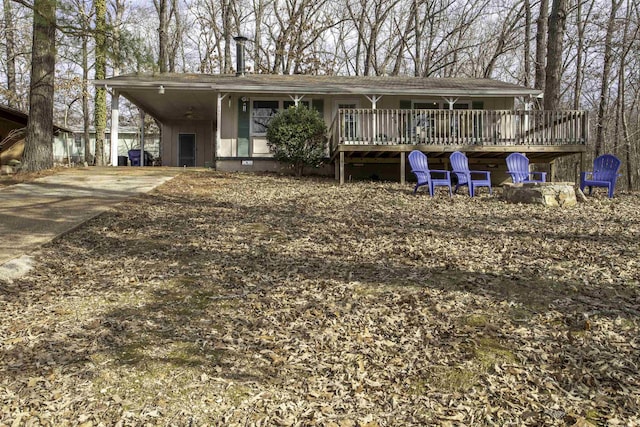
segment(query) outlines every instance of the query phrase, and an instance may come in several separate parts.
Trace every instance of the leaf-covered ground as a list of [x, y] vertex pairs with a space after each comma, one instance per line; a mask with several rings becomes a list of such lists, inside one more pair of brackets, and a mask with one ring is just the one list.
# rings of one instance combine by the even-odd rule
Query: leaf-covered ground
[[506, 204], [497, 192], [480, 197], [411, 195], [411, 185], [363, 182], [340, 186], [329, 180], [201, 172], [183, 174], [147, 195], [122, 204], [40, 250], [34, 271], [20, 280], [0, 282], [0, 426], [74, 425], [89, 426], [197, 425], [252, 426], [505, 426], [640, 425], [640, 255], [640, 195], [620, 194], [611, 201], [600, 192], [586, 203], [568, 209]]

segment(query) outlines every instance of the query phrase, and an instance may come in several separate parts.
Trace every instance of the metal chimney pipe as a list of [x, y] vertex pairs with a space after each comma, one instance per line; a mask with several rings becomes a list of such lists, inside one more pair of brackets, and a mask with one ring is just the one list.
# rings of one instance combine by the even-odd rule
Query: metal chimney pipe
[[237, 67], [236, 76], [245, 76], [246, 71], [245, 66], [245, 43], [248, 39], [246, 37], [240, 35], [233, 38], [236, 42], [236, 57]]

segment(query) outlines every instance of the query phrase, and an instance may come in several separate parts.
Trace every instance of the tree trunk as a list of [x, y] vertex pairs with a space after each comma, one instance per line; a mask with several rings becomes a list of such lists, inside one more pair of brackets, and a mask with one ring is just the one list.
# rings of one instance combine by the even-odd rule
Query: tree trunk
[[576, 50], [576, 65], [573, 100], [573, 109], [576, 110], [580, 109], [580, 104], [582, 91], [583, 77], [583, 54], [586, 23], [583, 14], [582, 1], [578, 1], [576, 8], [577, 41]]
[[524, 39], [524, 53], [523, 51], [524, 59], [524, 69], [523, 82], [524, 86], [529, 87], [530, 83], [531, 61], [530, 55], [531, 55], [530, 49], [531, 32], [532, 22], [531, 7], [530, 0], [524, 0], [525, 31]]
[[53, 101], [54, 95], [55, 49], [56, 0], [35, 0], [33, 6], [33, 27], [32, 60], [30, 94], [30, 106], [22, 169], [24, 171], [38, 171], [48, 169], [53, 166]]
[[[94, 37], [96, 46], [95, 51], [95, 80], [102, 80], [106, 78], [106, 0], [94, 0], [95, 14], [95, 33]], [[96, 87], [94, 111], [94, 124], [96, 133], [95, 150], [95, 164], [102, 167], [105, 163], [104, 152], [106, 123], [107, 119], [106, 90], [104, 87]]]
[[264, 69], [268, 69], [268, 66], [263, 67], [261, 58], [262, 50], [262, 23], [264, 11], [264, 5], [263, 0], [258, 0], [257, 6], [254, 0], [254, 7], [256, 18], [255, 30], [255, 34], [253, 56], [253, 64], [254, 72], [257, 73], [262, 72]]
[[545, 72], [544, 110], [555, 110], [559, 109], [561, 86], [562, 64], [564, 39], [567, 11], [566, 13], [567, 0], [553, 0], [551, 15], [549, 21], [549, 30], [547, 54], [547, 62]]
[[12, 5], [10, 1], [6, 0], [3, 3], [4, 8], [5, 30], [6, 65], [7, 88], [8, 92], [7, 101], [7, 105], [13, 108], [17, 107], [16, 99], [17, 95], [16, 79], [15, 44], [15, 32]]
[[535, 78], [535, 88], [542, 90], [545, 88], [545, 74], [546, 42], [548, 23], [548, 0], [540, 0], [540, 13], [537, 21], [536, 42]]
[[601, 91], [598, 110], [596, 128], [595, 157], [598, 157], [602, 151], [604, 139], [604, 122], [607, 114], [608, 102], [609, 82], [613, 60], [613, 45], [612, 47], [613, 34], [616, 28], [615, 18], [622, 1], [612, 0], [610, 15], [608, 20], [607, 29], [605, 37], [604, 53], [603, 68], [601, 82]]
[[83, 124], [84, 148], [84, 161], [89, 165], [93, 165], [94, 161], [91, 151], [90, 136], [90, 121], [89, 98], [89, 89], [88, 85], [89, 75], [88, 52], [89, 32], [88, 34], [90, 17], [87, 15], [83, 15], [83, 19], [86, 24], [85, 28], [86, 32], [82, 35], [82, 64], [83, 68], [82, 87], [83, 88], [82, 95]]
[[158, 30], [159, 38], [159, 44], [158, 67], [160, 73], [167, 73], [168, 62], [167, 60], [168, 54], [167, 48], [168, 46], [168, 29], [167, 6], [167, 0], [160, 0], [156, 5], [159, 17], [159, 26]]
[[121, 39], [121, 26], [123, 25], [123, 21], [126, 5], [123, 0], [115, 0], [113, 6], [115, 9], [114, 18], [112, 24], [112, 39], [113, 63], [113, 76], [117, 76], [120, 75], [122, 66]]
[[231, 70], [234, 68], [231, 57], [231, 42], [232, 38], [231, 29], [231, 4], [230, 0], [222, 0], [222, 11], [223, 29], [222, 29], [224, 41], [224, 49], [223, 72], [225, 74], [231, 73]]

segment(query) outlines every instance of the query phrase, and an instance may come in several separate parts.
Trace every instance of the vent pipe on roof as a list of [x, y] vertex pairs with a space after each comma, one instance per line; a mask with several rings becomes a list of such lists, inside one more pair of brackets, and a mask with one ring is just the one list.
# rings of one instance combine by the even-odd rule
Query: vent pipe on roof
[[248, 39], [245, 37], [240, 35], [233, 38], [236, 42], [236, 59], [237, 63], [236, 70], [236, 76], [245, 76], [246, 71], [245, 70], [245, 43]]

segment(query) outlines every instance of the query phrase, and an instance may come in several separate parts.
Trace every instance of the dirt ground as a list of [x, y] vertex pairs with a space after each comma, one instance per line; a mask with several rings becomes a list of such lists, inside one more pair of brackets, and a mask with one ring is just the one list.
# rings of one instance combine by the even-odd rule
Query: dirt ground
[[504, 203], [497, 188], [492, 197], [481, 189], [481, 197], [412, 194], [410, 184], [360, 182], [339, 186], [332, 180], [202, 172], [181, 175], [146, 195], [127, 201], [46, 246], [35, 254], [35, 268], [24, 278], [0, 282], [0, 426], [173, 426], [525, 426], [640, 426], [640, 336], [640, 195], [620, 193], [610, 201], [602, 191], [575, 207], [563, 209]]

